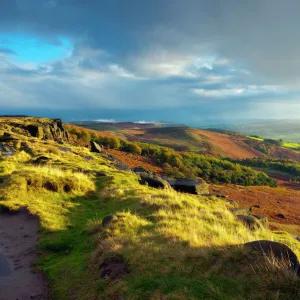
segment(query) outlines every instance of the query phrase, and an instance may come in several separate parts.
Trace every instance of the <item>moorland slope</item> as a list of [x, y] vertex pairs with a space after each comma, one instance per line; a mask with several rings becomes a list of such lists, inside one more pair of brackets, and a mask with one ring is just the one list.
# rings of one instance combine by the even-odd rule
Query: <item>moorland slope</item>
[[[300, 294], [299, 265], [296, 256], [300, 257], [300, 243], [287, 232], [269, 230], [267, 219], [254, 217], [249, 209], [240, 209], [237, 203], [222, 195], [215, 195], [203, 189], [198, 194], [180, 193], [171, 188], [168, 184], [161, 190], [141, 181], [142, 175], [121, 164], [109, 151], [107, 145], [118, 145], [119, 151], [129, 152], [132, 160], [146, 149], [152, 149], [150, 145], [136, 145], [128, 142], [120, 144], [114, 140], [96, 138], [103, 143], [102, 147], [90, 141], [92, 135], [84, 134], [78, 135], [72, 129], [63, 137], [45, 134], [47, 126], [57, 121], [28, 118], [24, 119], [4, 118], [0, 121], [1, 156], [0, 161], [0, 203], [2, 211], [17, 212], [25, 208], [28, 214], [39, 217], [40, 235], [37, 246], [39, 257], [33, 267], [44, 274], [48, 284], [50, 299], [250, 299], [298, 299]], [[241, 176], [256, 176], [271, 183], [264, 174], [245, 168]], [[264, 241], [259, 243], [265, 250], [265, 256], [251, 244], [244, 243], [267, 240], [267, 245], [273, 245], [273, 255]], [[39, 135], [32, 134], [28, 126], [42, 126], [42, 130], [38, 129]], [[11, 280], [17, 299], [20, 282]], [[235, 165], [230, 172], [236, 176], [243, 169]], [[3, 254], [7, 255], [6, 249], [13, 246], [1, 244]], [[206, 161], [221, 166], [222, 161], [210, 159]], [[172, 153], [172, 161], [177, 164], [180, 157]], [[23, 271], [15, 268], [11, 274], [18, 275]], [[63, 125], [59, 132], [68, 132]], [[152, 173], [147, 173], [152, 179], [156, 178]], [[206, 162], [205, 157], [201, 157], [201, 162]], [[49, 297], [45, 293], [38, 297]], [[23, 239], [30, 238], [24, 234]]]

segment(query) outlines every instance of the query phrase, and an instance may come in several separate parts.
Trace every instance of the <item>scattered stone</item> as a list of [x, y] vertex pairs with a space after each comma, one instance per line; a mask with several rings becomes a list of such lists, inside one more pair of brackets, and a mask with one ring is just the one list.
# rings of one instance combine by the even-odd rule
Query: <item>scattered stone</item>
[[99, 177], [105, 177], [109, 175], [105, 172], [103, 171], [93, 171], [94, 174]]
[[150, 173], [149, 170], [148, 170], [141, 166], [136, 166], [138, 167], [135, 167], [131, 170], [134, 172], [138, 174], [141, 173]]
[[40, 165], [44, 165], [48, 163], [50, 162], [48, 161], [52, 160], [48, 157], [46, 156], [39, 156], [39, 157], [33, 160], [32, 163], [35, 164]]
[[237, 202], [233, 200], [228, 200], [227, 202], [231, 204], [233, 207], [234, 208], [238, 208], [239, 207]]
[[72, 149], [67, 147], [58, 147], [59, 150], [63, 152], [72, 152]]
[[283, 219], [287, 219], [287, 218], [284, 214], [278, 213], [280, 214], [276, 214], [276, 217]]
[[220, 198], [227, 198], [227, 196], [223, 194], [216, 194], [215, 197]]
[[97, 143], [93, 141], [90, 142], [91, 152], [100, 153], [102, 152], [102, 150], [101, 146]]
[[2, 155], [5, 156], [12, 156], [15, 152], [14, 150], [10, 145], [6, 144], [2, 144], [2, 148], [1, 146], [3, 153]]
[[102, 262], [100, 266], [101, 272], [101, 277], [104, 278], [108, 278], [112, 280], [114, 280], [123, 277], [129, 273], [129, 271], [122, 256], [118, 255], [119, 256], [110, 257], [106, 258], [103, 263]]
[[231, 209], [231, 212], [235, 215], [249, 215], [252, 211], [252, 207], [247, 207], [249, 208], [235, 208]]
[[131, 169], [126, 165], [120, 162], [117, 162], [115, 165], [116, 169], [117, 169], [121, 171], [130, 171]]
[[91, 156], [85, 156], [85, 159], [89, 161], [93, 161], [95, 159]]
[[296, 255], [289, 247], [284, 244], [277, 242], [266, 240], [257, 240], [259, 241], [248, 242], [250, 243], [245, 243], [244, 246], [251, 249], [255, 251], [258, 251], [265, 255], [269, 256], [273, 256], [278, 259], [285, 260], [289, 261], [293, 270], [297, 273], [298, 276], [300, 276], [300, 270], [299, 261]]
[[106, 227], [110, 225], [112, 223], [118, 219], [118, 217], [114, 215], [108, 215], [104, 217], [102, 221], [102, 227]]

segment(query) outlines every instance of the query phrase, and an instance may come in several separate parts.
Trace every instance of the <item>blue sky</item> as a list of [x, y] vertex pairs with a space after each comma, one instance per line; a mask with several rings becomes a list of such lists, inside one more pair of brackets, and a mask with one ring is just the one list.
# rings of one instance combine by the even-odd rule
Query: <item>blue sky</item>
[[272, 0], [244, 2], [229, 1], [179, 0], [126, 1], [40, 0], [2, 0], [0, 12], [0, 110], [6, 113], [22, 113], [58, 117], [68, 120], [83, 119], [150, 120], [162, 120], [197, 125], [233, 122], [249, 122], [260, 119], [298, 118], [300, 111], [300, 67], [298, 30], [300, 26], [298, 15], [300, 4], [297, 0], [282, 1]]
[[0, 33], [0, 51], [5, 52], [5, 48], [7, 54], [10, 54], [10, 58], [13, 62], [19, 64], [26, 63], [33, 64], [31, 65], [46, 63], [50, 63], [55, 61], [72, 55], [73, 48], [70, 40], [66, 37], [58, 37], [53, 41], [48, 41], [36, 36], [18, 33]]

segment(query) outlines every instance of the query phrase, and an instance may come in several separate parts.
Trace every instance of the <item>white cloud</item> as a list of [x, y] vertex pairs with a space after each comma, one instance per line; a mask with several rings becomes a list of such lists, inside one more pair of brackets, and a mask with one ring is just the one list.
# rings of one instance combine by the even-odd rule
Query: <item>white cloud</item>
[[92, 121], [98, 122], [105, 123], [117, 123], [117, 121], [113, 119], [97, 119]]
[[209, 97], [221, 97], [234, 96], [242, 94], [245, 90], [241, 88], [237, 88], [235, 89], [218, 89], [214, 90], [198, 89], [193, 89], [193, 92], [197, 95]]

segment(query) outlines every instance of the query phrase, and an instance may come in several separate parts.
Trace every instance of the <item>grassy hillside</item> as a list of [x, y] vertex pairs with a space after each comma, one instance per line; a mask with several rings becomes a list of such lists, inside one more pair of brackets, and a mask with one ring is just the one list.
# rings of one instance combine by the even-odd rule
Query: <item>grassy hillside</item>
[[[0, 205], [13, 211], [25, 206], [31, 213], [39, 216], [43, 235], [39, 242], [41, 257], [36, 263], [36, 268], [45, 273], [48, 278], [53, 300], [66, 299], [297, 299], [300, 294], [300, 281], [285, 262], [267, 258], [242, 246], [245, 242], [263, 239], [285, 242], [300, 258], [300, 243], [285, 232], [277, 232], [271, 231], [260, 223], [251, 229], [238, 220], [230, 210], [234, 208], [228, 202], [212, 196], [181, 194], [171, 189], [159, 190], [140, 184], [137, 175], [129, 171], [120, 171], [115, 168], [112, 162], [106, 159], [105, 155], [90, 153], [88, 149], [67, 144], [63, 145], [17, 134], [16, 137], [27, 144], [27, 152], [14, 146], [16, 151], [13, 156], [0, 157]], [[103, 227], [102, 223], [106, 215], [113, 215], [112, 222]], [[41, 164], [37, 164], [37, 160], [41, 155], [48, 158]]]
[[215, 129], [209, 130], [203, 130], [192, 128], [185, 126], [177, 126], [159, 127], [159, 126], [129, 123], [125, 123], [121, 125], [114, 125], [114, 128], [109, 128], [110, 124], [95, 122], [85, 122], [77, 124], [90, 129], [99, 130], [105, 127], [105, 133], [135, 142], [140, 142], [149, 143], [172, 148], [178, 151], [191, 151], [202, 154], [209, 154], [214, 156], [235, 159], [244, 159], [258, 157], [267, 157], [277, 159], [284, 158], [300, 161], [299, 145], [297, 143], [285, 142], [279, 143], [277, 140], [265, 139], [258, 136], [244, 136], [236, 132]]

